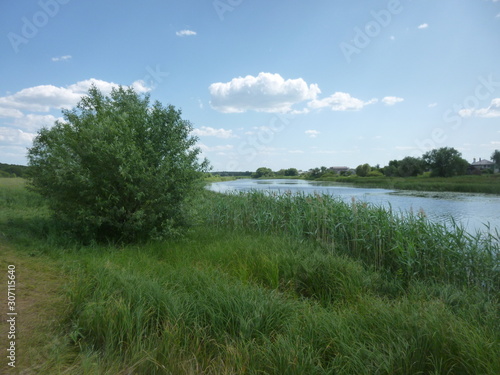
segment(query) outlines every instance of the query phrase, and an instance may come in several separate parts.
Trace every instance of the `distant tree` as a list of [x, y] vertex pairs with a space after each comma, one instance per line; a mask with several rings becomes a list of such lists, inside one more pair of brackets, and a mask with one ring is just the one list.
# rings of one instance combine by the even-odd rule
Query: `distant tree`
[[405, 177], [416, 176], [423, 173], [425, 169], [425, 162], [420, 158], [410, 157], [406, 157], [401, 160], [398, 164], [397, 172], [399, 177]]
[[261, 167], [257, 169], [256, 172], [252, 174], [252, 178], [257, 178], [272, 177], [274, 176], [274, 172], [269, 168], [263, 167]]
[[45, 197], [56, 218], [85, 240], [105, 240], [132, 241], [166, 237], [176, 232], [186, 224], [186, 206], [190, 197], [203, 189], [202, 177], [208, 168], [208, 161], [199, 161], [200, 148], [195, 147], [198, 138], [190, 136], [192, 125], [181, 117], [181, 112], [170, 105], [165, 108], [159, 101], [150, 106], [149, 96], [142, 97], [131, 88], [120, 87], [112, 90], [110, 96], [104, 96], [94, 85], [73, 110], [63, 110], [64, 121], [56, 121], [53, 127], [40, 129], [28, 153], [31, 188]]
[[308, 179], [316, 179], [322, 176], [320, 168], [313, 168], [308, 171], [307, 176]]
[[366, 177], [371, 170], [371, 166], [370, 168], [369, 164], [362, 164], [364, 165], [359, 165], [356, 169], [356, 175], [360, 176], [361, 177]]
[[466, 160], [462, 158], [460, 152], [453, 148], [443, 147], [443, 148], [431, 150], [423, 155], [422, 159], [431, 170], [431, 176], [448, 177], [465, 174], [469, 164]]
[[290, 169], [286, 169], [284, 175], [286, 176], [290, 176], [290, 177], [294, 176], [298, 176], [299, 174], [298, 170], [295, 168], [288, 168]]
[[382, 169], [383, 174], [388, 177], [398, 176], [398, 171], [399, 161], [397, 160], [391, 160], [388, 165]]
[[491, 158], [495, 164], [496, 168], [500, 169], [500, 151], [498, 150], [496, 150], [492, 153]]
[[372, 171], [368, 172], [367, 177], [382, 177], [384, 176], [382, 172], [378, 170], [370, 170]]

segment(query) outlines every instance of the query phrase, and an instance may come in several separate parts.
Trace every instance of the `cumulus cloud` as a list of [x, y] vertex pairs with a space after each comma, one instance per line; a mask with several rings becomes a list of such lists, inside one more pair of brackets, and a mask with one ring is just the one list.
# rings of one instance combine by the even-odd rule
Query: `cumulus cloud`
[[71, 59], [73, 57], [70, 55], [63, 55], [65, 56], [56, 57], [52, 57], [52, 59], [51, 59], [53, 62], [66, 61]]
[[493, 99], [488, 107], [479, 109], [462, 109], [457, 113], [462, 117], [472, 117], [472, 116], [485, 118], [489, 118], [500, 117], [500, 98]]
[[428, 28], [429, 25], [426, 23], [424, 23], [420, 25], [419, 24], [418, 29], [424, 29]]
[[51, 115], [28, 114], [16, 119], [10, 124], [13, 126], [20, 129], [30, 131], [36, 131], [43, 127], [48, 127], [54, 124], [56, 120], [63, 121], [63, 117], [57, 117]]
[[23, 117], [23, 113], [17, 109], [9, 108], [4, 108], [0, 107], [0, 117], [17, 118]]
[[204, 152], [218, 152], [229, 151], [233, 149], [235, 147], [232, 145], [222, 145], [212, 146], [208, 146], [202, 143], [199, 143], [195, 146], [198, 147]]
[[316, 138], [320, 133], [319, 131], [315, 130], [306, 130], [305, 133], [307, 135], [311, 138]]
[[227, 130], [222, 128], [218, 129], [217, 129], [210, 127], [203, 126], [200, 128], [194, 129], [191, 133], [197, 136], [211, 136], [224, 139], [237, 137], [238, 136], [234, 135], [232, 130]]
[[[112, 88], [117, 88], [118, 84], [104, 81], [92, 78], [87, 80], [81, 81], [66, 87], [59, 87], [51, 85], [41, 85], [23, 89], [12, 95], [0, 97], [0, 113], [4, 113], [9, 110], [21, 110], [36, 112], [48, 112], [53, 109], [71, 108], [77, 104], [81, 97], [85, 95], [93, 84], [106, 95], [111, 92]], [[149, 91], [143, 81], [136, 81], [131, 85], [138, 93], [143, 93]], [[19, 118], [18, 112], [10, 112], [16, 114]]]
[[19, 129], [15, 129], [6, 127], [0, 127], [0, 144], [17, 145], [26, 145], [26, 146], [31, 144], [33, 139], [37, 134], [33, 133], [25, 132]]
[[176, 32], [176, 35], [181, 37], [188, 36], [194, 36], [198, 34], [196, 32], [191, 30], [185, 29], [186, 30], [181, 30]]
[[251, 110], [261, 112], [279, 112], [283, 113], [292, 111], [292, 105], [309, 100], [314, 100], [320, 92], [319, 87], [315, 84], [308, 85], [302, 78], [285, 80], [278, 74], [260, 72], [257, 77], [249, 75], [242, 77], [235, 78], [230, 81], [225, 83], [221, 82], [214, 83], [210, 85], [209, 89], [211, 96], [211, 106], [218, 111], [225, 113], [240, 113]]
[[338, 111], [359, 110], [365, 106], [377, 102], [377, 99], [372, 99], [368, 101], [364, 101], [353, 97], [350, 94], [342, 92], [337, 92], [332, 95], [326, 98], [319, 100], [313, 100], [308, 103], [309, 107], [314, 109], [327, 107], [334, 111]]
[[402, 98], [397, 97], [393, 96], [385, 96], [381, 101], [385, 104], [391, 106], [396, 104], [397, 103], [404, 101], [404, 99]]

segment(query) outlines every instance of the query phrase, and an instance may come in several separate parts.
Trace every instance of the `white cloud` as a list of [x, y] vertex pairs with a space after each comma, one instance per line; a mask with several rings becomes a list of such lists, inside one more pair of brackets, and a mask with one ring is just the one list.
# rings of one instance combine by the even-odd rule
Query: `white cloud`
[[220, 152], [232, 150], [235, 147], [232, 145], [224, 145], [212, 146], [208, 146], [202, 143], [199, 143], [195, 146], [198, 147], [204, 152]]
[[186, 30], [181, 30], [176, 32], [176, 35], [181, 37], [188, 36], [194, 36], [198, 34], [196, 32], [191, 30], [185, 29]]
[[329, 107], [331, 110], [336, 111], [359, 110], [365, 106], [377, 102], [377, 99], [372, 99], [366, 102], [356, 98], [352, 97], [349, 93], [337, 92], [329, 97], [319, 100], [313, 100], [308, 103], [309, 107], [314, 109], [319, 108]]
[[65, 56], [56, 57], [52, 57], [52, 59], [50, 59], [54, 62], [63, 61], [65, 61], [69, 60], [73, 57], [70, 55], [63, 55]]
[[499, 18], [500, 18], [500, 13], [499, 13], [494, 17]]
[[[81, 81], [66, 87], [59, 87], [51, 85], [42, 85], [23, 89], [12, 95], [0, 97], [0, 113], [4, 113], [10, 109], [14, 118], [20, 114], [11, 110], [23, 110], [37, 112], [48, 112], [53, 109], [71, 108], [77, 104], [81, 97], [85, 95], [93, 84], [106, 95], [110, 93], [113, 88], [117, 88], [118, 84], [104, 81], [92, 78], [87, 80]], [[144, 82], [139, 80], [132, 83], [132, 87], [138, 92], [141, 93], [149, 91]]]
[[418, 29], [424, 29], [428, 28], [429, 25], [426, 23], [424, 23], [420, 25], [419, 24]]
[[16, 119], [10, 124], [16, 128], [23, 129], [29, 131], [36, 131], [43, 127], [49, 127], [54, 124], [57, 120], [61, 121], [65, 120], [61, 117], [56, 118], [55, 116], [51, 115], [28, 114]]
[[399, 151], [409, 151], [416, 150], [419, 148], [415, 146], [396, 146], [395, 149]]
[[9, 108], [4, 108], [0, 107], [0, 117], [18, 118], [23, 117], [23, 113], [17, 109]]
[[25, 132], [19, 129], [15, 129], [6, 127], [0, 127], [0, 143], [5, 143], [9, 145], [31, 145], [32, 141], [36, 134], [34, 133]]
[[211, 96], [211, 106], [218, 111], [225, 113], [241, 113], [250, 110], [261, 112], [279, 112], [283, 113], [292, 111], [292, 105], [308, 100], [314, 100], [320, 92], [319, 87], [315, 84], [308, 85], [302, 78], [285, 80], [278, 74], [274, 74], [261, 72], [257, 77], [249, 75], [242, 77], [235, 78], [230, 81], [225, 83], [219, 82], [211, 84], [209, 88]]
[[304, 151], [300, 150], [289, 150], [288, 153], [293, 154], [304, 154]]
[[428, 106], [429, 108], [433, 108], [437, 106], [439, 104], [435, 102], [434, 103], [430, 103]]
[[211, 136], [219, 138], [227, 139], [228, 138], [236, 138], [237, 136], [233, 134], [233, 131], [224, 129], [223, 128], [217, 129], [210, 127], [202, 126], [201, 128], [195, 129], [194, 129], [192, 133], [197, 136]]
[[306, 134], [311, 138], [316, 138], [320, 133], [319, 131], [315, 130], [308, 130], [304, 132], [306, 133], [304, 134]]
[[385, 104], [389, 106], [395, 105], [397, 103], [404, 101], [404, 99], [399, 97], [389, 96], [385, 96], [381, 101]]
[[473, 116], [477, 117], [488, 118], [500, 117], [500, 98], [493, 99], [488, 107], [479, 109], [462, 109], [457, 113], [462, 117], [469, 117]]

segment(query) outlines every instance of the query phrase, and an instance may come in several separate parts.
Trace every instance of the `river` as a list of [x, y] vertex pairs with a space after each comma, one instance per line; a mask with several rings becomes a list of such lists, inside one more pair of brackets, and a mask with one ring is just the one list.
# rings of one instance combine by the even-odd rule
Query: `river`
[[353, 197], [357, 200], [373, 204], [378, 206], [391, 207], [393, 211], [408, 212], [414, 212], [423, 211], [430, 220], [443, 223], [450, 223], [452, 219], [466, 228], [469, 232], [486, 231], [488, 224], [492, 233], [497, 229], [500, 233], [500, 196], [482, 194], [443, 192], [430, 192], [399, 190], [393, 190], [374, 188], [362, 188], [336, 183], [286, 179], [257, 180], [247, 179], [241, 179], [232, 181], [212, 183], [207, 187], [211, 190], [224, 193], [238, 191], [260, 190], [312, 194], [316, 193], [331, 195], [350, 203]]

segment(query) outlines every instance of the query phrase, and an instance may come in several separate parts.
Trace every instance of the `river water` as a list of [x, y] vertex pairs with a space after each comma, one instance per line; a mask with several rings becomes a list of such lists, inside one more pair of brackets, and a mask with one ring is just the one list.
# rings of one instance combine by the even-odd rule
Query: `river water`
[[415, 212], [423, 211], [430, 220], [442, 223], [450, 223], [452, 219], [463, 226], [471, 233], [488, 231], [488, 225], [492, 233], [497, 229], [500, 233], [500, 196], [483, 194], [442, 192], [429, 192], [381, 189], [377, 188], [363, 188], [330, 182], [318, 182], [301, 180], [285, 179], [261, 180], [242, 179], [232, 181], [212, 183], [207, 187], [211, 190], [222, 193], [254, 190], [260, 190], [312, 194], [316, 193], [331, 195], [350, 203], [353, 197], [357, 200], [385, 207], [392, 207], [392, 211], [409, 212]]

